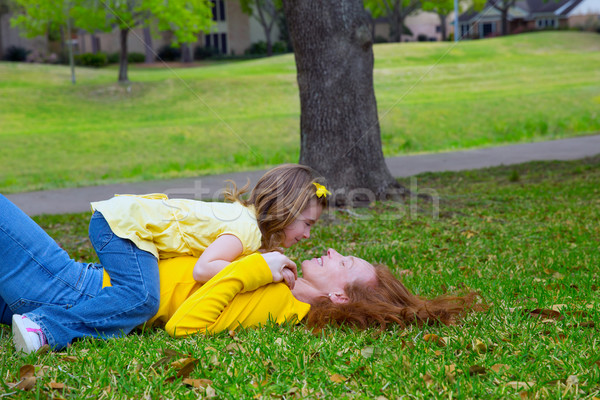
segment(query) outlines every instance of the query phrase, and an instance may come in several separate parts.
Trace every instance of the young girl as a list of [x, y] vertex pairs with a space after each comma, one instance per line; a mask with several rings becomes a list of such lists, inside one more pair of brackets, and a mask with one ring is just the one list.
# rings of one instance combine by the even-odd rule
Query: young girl
[[226, 199], [233, 203], [212, 203], [183, 199], [168, 199], [166, 195], [117, 196], [109, 200], [92, 203], [94, 213], [90, 222], [90, 239], [101, 263], [110, 276], [112, 287], [105, 287], [93, 298], [71, 308], [62, 308], [54, 306], [42, 307], [24, 315], [16, 315], [13, 319], [17, 334], [22, 335], [26, 350], [31, 352], [48, 341], [52, 346], [63, 347], [76, 338], [87, 336], [111, 337], [126, 334], [152, 317], [158, 310], [160, 293], [158, 267], [158, 260], [184, 255], [199, 257], [193, 272], [194, 279], [204, 283], [234, 260], [259, 250], [271, 251], [280, 247], [288, 247], [309, 236], [311, 228], [318, 219], [326, 202], [327, 190], [319, 183], [320, 179], [312, 169], [300, 165], [288, 164], [269, 170], [258, 182], [246, 201], [239, 196], [246, 190], [237, 191], [234, 184], [232, 190], [226, 193]]

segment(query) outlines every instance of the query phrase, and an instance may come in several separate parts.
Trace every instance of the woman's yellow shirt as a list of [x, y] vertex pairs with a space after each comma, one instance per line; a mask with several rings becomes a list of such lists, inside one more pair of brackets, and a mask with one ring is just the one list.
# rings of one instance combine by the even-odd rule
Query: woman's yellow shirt
[[[212, 279], [203, 285], [193, 279], [192, 272], [197, 259], [193, 257], [178, 257], [159, 261], [161, 295], [159, 311], [148, 323], [163, 326], [172, 337], [180, 337], [198, 332], [205, 333], [216, 333], [226, 330], [258, 326], [270, 320], [280, 324], [286, 321], [296, 322], [304, 318], [310, 309], [310, 305], [296, 300], [285, 283], [273, 283], [270, 269], [260, 254], [256, 253], [231, 263]], [[105, 287], [110, 279], [105, 272]]]

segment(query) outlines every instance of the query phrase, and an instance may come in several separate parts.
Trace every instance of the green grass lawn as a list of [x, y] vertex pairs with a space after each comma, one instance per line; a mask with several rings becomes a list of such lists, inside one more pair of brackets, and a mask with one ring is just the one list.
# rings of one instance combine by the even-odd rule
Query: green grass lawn
[[[299, 154], [299, 104], [293, 54], [273, 58], [178, 69], [130, 67], [131, 86], [116, 85], [117, 72], [114, 68], [98, 69], [77, 68], [77, 84], [71, 86], [68, 67], [60, 66], [0, 63], [0, 191], [6, 193], [21, 191], [188, 176], [266, 167], [284, 162], [296, 162]], [[419, 152], [430, 152], [581, 135], [600, 132], [600, 35], [575, 32], [546, 32], [495, 39], [454, 43], [381, 44], [375, 46], [375, 88], [378, 102], [384, 153], [388, 156]]]
[[[233, 337], [225, 333], [210, 337], [194, 336], [184, 339], [171, 339], [161, 330], [145, 331], [112, 341], [86, 340], [74, 344], [64, 352], [25, 356], [13, 354], [9, 328], [0, 328], [0, 344], [3, 350], [0, 372], [4, 393], [14, 392], [5, 384], [18, 382], [20, 367], [34, 364], [39, 374], [30, 393], [17, 392], [15, 398], [49, 397], [76, 398], [196, 398], [200, 396], [222, 398], [389, 398], [592, 399], [600, 397], [600, 280], [598, 266], [600, 262], [600, 156], [575, 162], [541, 162], [473, 171], [419, 175], [402, 183], [439, 196], [439, 206], [419, 199], [406, 204], [392, 203], [376, 204], [368, 210], [332, 211], [317, 224], [310, 240], [299, 245], [291, 254], [297, 260], [322, 254], [329, 247], [389, 265], [398, 273], [402, 270], [404, 283], [414, 292], [426, 296], [460, 292], [468, 288], [479, 291], [492, 308], [487, 312], [470, 315], [460, 326], [432, 326], [361, 332], [333, 328], [314, 333], [302, 326], [272, 326], [239, 332]], [[82, 260], [93, 260], [86, 234], [89, 213], [35, 218], [68, 250]], [[191, 371], [182, 372], [183, 363], [198, 363]], [[176, 364], [182, 358], [194, 359]]]

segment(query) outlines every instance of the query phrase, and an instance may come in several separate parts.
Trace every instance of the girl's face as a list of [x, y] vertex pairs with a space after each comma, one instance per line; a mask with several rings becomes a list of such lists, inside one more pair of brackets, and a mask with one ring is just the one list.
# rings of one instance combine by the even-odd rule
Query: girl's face
[[320, 217], [323, 207], [313, 199], [305, 210], [300, 213], [299, 217], [284, 229], [284, 240], [282, 246], [288, 248], [303, 239], [310, 237], [310, 232], [312, 227]]

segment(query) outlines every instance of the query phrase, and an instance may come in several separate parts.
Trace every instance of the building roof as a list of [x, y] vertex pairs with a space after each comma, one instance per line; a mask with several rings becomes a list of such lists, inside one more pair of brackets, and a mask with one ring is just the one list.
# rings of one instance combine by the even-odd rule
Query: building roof
[[[559, 16], [565, 16], [577, 6], [585, 0], [518, 0], [509, 12], [509, 17], [524, 18], [531, 17], [537, 14], [553, 14]], [[471, 9], [470, 9], [459, 16], [459, 22], [468, 22], [479, 15], [481, 13]], [[483, 12], [487, 9], [492, 8], [494, 3], [499, 0], [488, 0]]]
[[582, 2], [584, 0], [561, 0], [557, 1], [553, 0], [521, 0], [516, 3], [517, 6], [526, 10], [531, 14], [536, 14], [541, 13], [545, 14], [566, 15], [571, 10]]
[[470, 9], [459, 15], [459, 22], [467, 22], [479, 14], [479, 12], [472, 9]]

